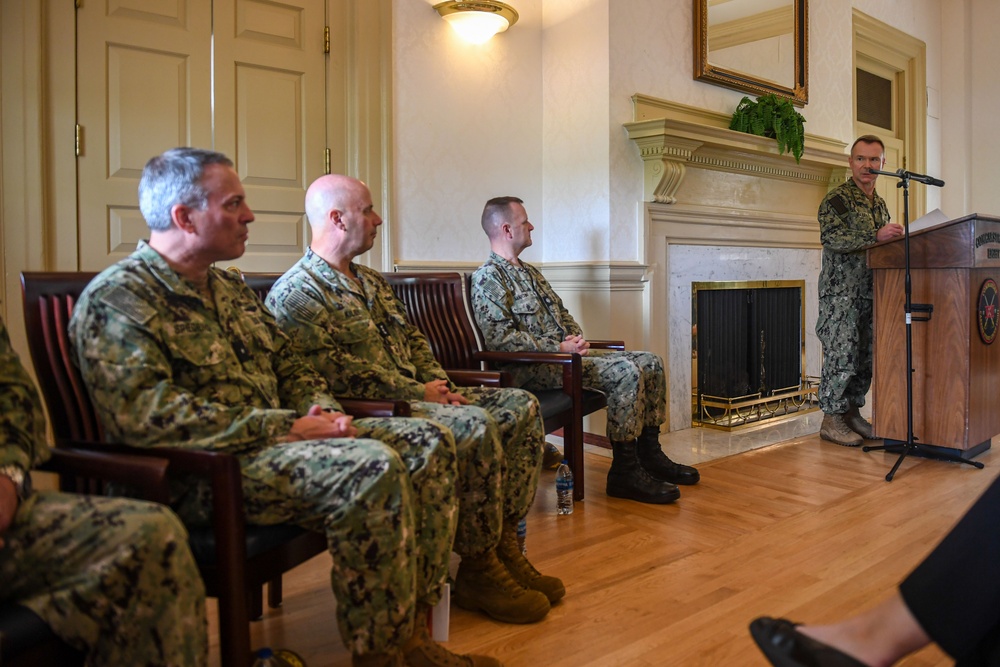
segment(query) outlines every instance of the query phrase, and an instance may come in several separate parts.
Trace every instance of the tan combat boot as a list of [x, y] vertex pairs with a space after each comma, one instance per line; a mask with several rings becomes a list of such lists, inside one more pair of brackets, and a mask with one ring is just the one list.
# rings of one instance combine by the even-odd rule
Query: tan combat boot
[[556, 470], [564, 458], [563, 453], [553, 444], [546, 442], [544, 448], [542, 468], [546, 470]]
[[851, 409], [844, 415], [845, 422], [848, 427], [864, 439], [872, 440], [876, 438], [871, 423], [862, 417], [857, 406], [852, 405]]
[[455, 579], [454, 601], [459, 607], [475, 611], [480, 610], [500, 621], [520, 624], [540, 621], [549, 611], [550, 603], [544, 594], [527, 588], [515, 580], [498, 558], [496, 552], [492, 549], [480, 556], [463, 556]]
[[401, 652], [397, 651], [390, 653], [369, 653], [361, 655], [355, 654], [352, 657], [352, 667], [405, 667], [405, 663]]
[[428, 618], [429, 609], [421, 605], [417, 610], [413, 635], [404, 645], [402, 650], [406, 667], [503, 667], [502, 663], [492, 657], [471, 654], [461, 655], [449, 651], [433, 640], [428, 631]]
[[503, 527], [500, 542], [497, 547], [497, 556], [515, 580], [524, 587], [544, 594], [550, 603], [554, 604], [565, 595], [565, 588], [563, 582], [558, 578], [541, 574], [527, 559], [518, 546], [516, 532], [516, 523], [505, 521]]
[[820, 432], [821, 439], [827, 440], [841, 445], [853, 447], [859, 446], [862, 442], [862, 437], [848, 426], [845, 420], [845, 416], [841, 414], [824, 414], [823, 420]]

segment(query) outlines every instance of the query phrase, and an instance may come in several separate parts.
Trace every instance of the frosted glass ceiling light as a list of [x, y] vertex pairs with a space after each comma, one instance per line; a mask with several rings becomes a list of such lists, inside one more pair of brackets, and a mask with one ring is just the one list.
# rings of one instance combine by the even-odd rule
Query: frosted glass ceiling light
[[464, 40], [478, 44], [484, 43], [499, 32], [505, 31], [517, 21], [518, 13], [510, 6], [502, 2], [492, 0], [443, 1], [434, 7], [438, 12]]

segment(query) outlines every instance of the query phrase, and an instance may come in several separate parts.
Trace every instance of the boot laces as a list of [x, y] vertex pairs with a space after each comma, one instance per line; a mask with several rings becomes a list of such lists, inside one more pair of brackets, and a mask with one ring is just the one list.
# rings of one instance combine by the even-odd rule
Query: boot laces
[[515, 580], [531, 580], [543, 576], [525, 556], [517, 545], [516, 538], [510, 539], [505, 539], [502, 536], [498, 551], [499, 559], [505, 567], [505, 569], [509, 570]]

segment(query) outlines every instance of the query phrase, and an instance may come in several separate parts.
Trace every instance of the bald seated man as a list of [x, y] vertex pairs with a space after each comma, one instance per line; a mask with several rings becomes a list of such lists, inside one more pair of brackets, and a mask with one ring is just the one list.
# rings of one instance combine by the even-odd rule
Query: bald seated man
[[538, 482], [544, 443], [544, 431], [537, 399], [526, 390], [455, 386], [434, 357], [426, 337], [407, 319], [405, 309], [380, 273], [353, 261], [372, 247], [382, 220], [374, 209], [370, 191], [363, 182], [346, 176], [328, 175], [315, 180], [306, 193], [306, 211], [312, 230], [311, 248], [270, 290], [266, 303], [295, 348], [328, 380], [330, 391], [336, 395], [408, 400], [414, 415], [445, 425], [454, 436], [458, 452], [459, 517], [454, 549], [462, 558], [455, 584], [455, 604], [513, 624], [539, 621], [566, 592], [559, 578], [540, 574], [519, 550], [515, 528], [531, 507]]

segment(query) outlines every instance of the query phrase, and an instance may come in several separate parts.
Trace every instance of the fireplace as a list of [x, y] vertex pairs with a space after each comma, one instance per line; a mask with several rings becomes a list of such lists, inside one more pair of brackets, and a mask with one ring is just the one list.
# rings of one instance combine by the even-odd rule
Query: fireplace
[[805, 280], [773, 281], [717, 281], [692, 283], [692, 422], [697, 425], [731, 429], [804, 412], [813, 408], [810, 401], [816, 390], [815, 384], [805, 374]]
[[697, 380], [692, 374], [692, 322], [691, 286], [693, 282], [752, 280], [805, 280], [803, 333], [806, 351], [807, 377], [819, 376], [820, 347], [814, 331], [818, 311], [817, 282], [821, 261], [821, 246], [816, 215], [819, 204], [828, 191], [849, 176], [847, 144], [838, 140], [806, 134], [806, 150], [800, 162], [778, 153], [773, 140], [728, 130], [730, 116], [640, 94], [633, 96], [633, 121], [624, 125], [637, 150], [636, 166], [641, 165], [642, 209], [644, 232], [642, 257], [650, 275], [643, 347], [661, 355], [666, 363], [668, 394], [668, 429], [674, 431], [692, 426], [692, 388]]

